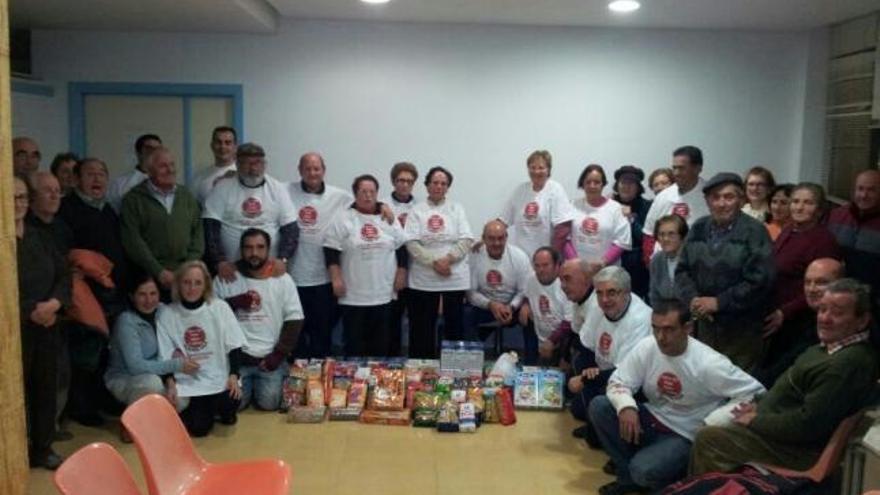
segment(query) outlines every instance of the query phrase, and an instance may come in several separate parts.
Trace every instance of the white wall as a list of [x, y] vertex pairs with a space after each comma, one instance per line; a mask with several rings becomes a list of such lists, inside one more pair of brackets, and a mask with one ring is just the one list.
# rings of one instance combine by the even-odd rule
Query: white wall
[[[392, 162], [410, 159], [423, 171], [436, 163], [449, 167], [456, 176], [450, 196], [463, 202], [476, 229], [507, 195], [512, 185], [526, 179], [524, 159], [532, 149], [547, 148], [554, 154], [554, 177], [575, 195], [574, 182], [584, 164], [597, 161], [610, 170], [629, 162], [649, 170], [669, 163], [673, 147], [695, 143], [705, 151], [707, 176], [721, 170], [743, 171], [756, 162], [769, 165], [782, 180], [797, 180], [802, 174], [800, 163], [821, 158], [808, 156], [816, 146], [803, 140], [815, 135], [815, 80], [824, 76], [819, 69], [808, 70], [811, 50], [809, 33], [765, 33], [555, 28], [460, 25], [395, 24], [309, 21], [282, 24], [277, 35], [205, 35], [37, 31], [32, 41], [36, 74], [59, 85], [68, 81], [135, 81], [243, 83], [246, 139], [265, 144], [270, 154], [270, 172], [283, 179], [294, 179], [297, 156], [308, 150], [322, 151], [328, 164], [328, 181], [346, 187], [355, 173], [376, 172], [383, 181]], [[55, 99], [58, 108], [67, 109], [64, 91]]]

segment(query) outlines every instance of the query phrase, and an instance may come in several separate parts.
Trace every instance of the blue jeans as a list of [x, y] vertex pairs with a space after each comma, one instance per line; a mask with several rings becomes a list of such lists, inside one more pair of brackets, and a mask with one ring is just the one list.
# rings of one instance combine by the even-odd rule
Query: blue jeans
[[243, 410], [249, 406], [252, 396], [257, 408], [274, 412], [279, 409], [282, 395], [282, 382], [288, 370], [287, 365], [283, 364], [273, 371], [262, 371], [256, 366], [243, 366], [239, 369], [241, 384], [241, 396], [239, 410]]
[[618, 413], [605, 395], [594, 397], [589, 407], [589, 418], [606, 452], [615, 463], [618, 483], [624, 485], [636, 484], [642, 487], [653, 489], [661, 488], [679, 479], [685, 474], [689, 458], [691, 442], [678, 434], [659, 431], [653, 424], [650, 414], [640, 403], [639, 408], [639, 417], [642, 431], [637, 445], [627, 443], [620, 437]]
[[[597, 377], [584, 383], [584, 386], [580, 393], [573, 394], [570, 410], [573, 417], [582, 421], [588, 421], [588, 408], [593, 398], [605, 395], [608, 381], [614, 369], [601, 371]], [[575, 376], [580, 375], [584, 369], [597, 366], [594, 353], [590, 349], [583, 348], [577, 355], [573, 363], [574, 373]]]

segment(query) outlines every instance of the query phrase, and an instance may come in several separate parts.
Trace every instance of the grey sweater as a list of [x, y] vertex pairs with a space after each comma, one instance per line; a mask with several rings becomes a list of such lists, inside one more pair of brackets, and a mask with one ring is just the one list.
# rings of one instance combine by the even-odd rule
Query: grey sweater
[[108, 368], [105, 374], [105, 380], [147, 374], [164, 375], [182, 371], [182, 359], [158, 360], [158, 342], [155, 328], [131, 309], [122, 313], [118, 318], [114, 327], [110, 345], [110, 352]]

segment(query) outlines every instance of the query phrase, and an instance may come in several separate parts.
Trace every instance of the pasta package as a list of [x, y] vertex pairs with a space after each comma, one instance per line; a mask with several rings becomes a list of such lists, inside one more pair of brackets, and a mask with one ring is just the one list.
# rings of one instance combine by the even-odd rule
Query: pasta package
[[404, 409], [406, 395], [404, 373], [403, 369], [395, 369], [379, 368], [372, 371], [376, 381], [369, 399], [368, 409], [380, 411], [399, 411]]

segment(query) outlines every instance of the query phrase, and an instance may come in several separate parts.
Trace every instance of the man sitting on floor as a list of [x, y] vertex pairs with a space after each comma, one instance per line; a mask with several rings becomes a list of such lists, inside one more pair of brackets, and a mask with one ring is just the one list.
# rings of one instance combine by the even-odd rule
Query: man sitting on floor
[[[589, 405], [589, 417], [605, 450], [616, 466], [617, 481], [600, 487], [599, 495], [615, 495], [660, 488], [674, 481], [684, 474], [693, 438], [707, 415], [729, 399], [743, 399], [764, 391], [760, 383], [733, 364], [728, 358], [690, 336], [692, 325], [687, 307], [678, 300], [660, 300], [654, 306], [651, 321], [654, 337], [641, 340], [624, 359], [610, 378], [606, 396], [597, 396]], [[638, 403], [634, 396], [641, 389], [648, 402]]]
[[698, 434], [694, 444], [691, 471], [697, 475], [709, 472], [730, 472], [746, 462], [766, 463], [797, 470], [807, 469], [815, 463], [825, 445], [840, 422], [864, 406], [875, 388], [879, 373], [877, 355], [868, 342], [868, 327], [871, 318], [869, 287], [852, 279], [841, 279], [830, 284], [823, 295], [818, 309], [817, 332], [820, 343], [806, 350], [764, 396], [756, 402], [744, 403], [734, 411], [734, 425], [722, 427], [707, 427]]
[[288, 373], [286, 358], [296, 346], [303, 323], [303, 313], [298, 293], [291, 277], [285, 273], [278, 277], [272, 277], [272, 266], [269, 262], [271, 239], [267, 232], [254, 228], [243, 231], [241, 238], [240, 257], [236, 264], [237, 275], [231, 282], [218, 275], [214, 280], [214, 292], [226, 301], [234, 311], [248, 342], [242, 348], [242, 360], [239, 372], [241, 383], [241, 398], [240, 409], [245, 409], [253, 398], [258, 408], [265, 410], [276, 410], [280, 407], [283, 379]]

